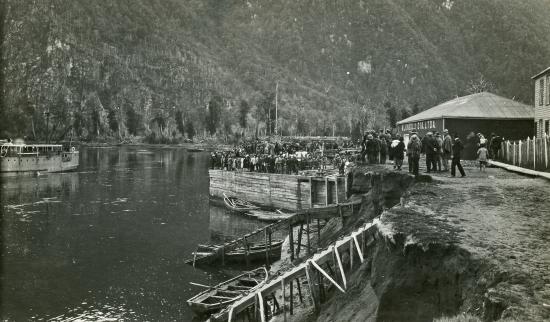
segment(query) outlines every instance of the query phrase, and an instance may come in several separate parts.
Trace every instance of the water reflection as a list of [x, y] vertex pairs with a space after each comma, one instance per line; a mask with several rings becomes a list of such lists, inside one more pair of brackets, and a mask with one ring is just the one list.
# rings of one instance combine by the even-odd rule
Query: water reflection
[[[236, 239], [248, 233], [252, 232], [269, 224], [269, 222], [261, 221], [254, 218], [250, 218], [245, 215], [232, 212], [226, 208], [216, 206], [211, 204], [210, 207], [210, 224], [209, 226], [211, 243], [218, 244]], [[272, 232], [272, 238], [277, 239], [284, 239], [288, 232], [283, 229]], [[250, 239], [250, 241], [263, 241], [265, 237], [262, 233]]]
[[210, 207], [208, 193], [208, 153], [189, 153], [182, 149], [164, 148], [117, 147], [113, 148], [82, 148], [78, 172], [49, 174], [43, 176], [2, 178], [1, 194], [3, 217], [2, 265], [0, 310], [2, 320], [18, 321], [37, 320], [146, 320], [157, 321], [176, 320], [189, 321], [193, 316], [185, 301], [201, 290], [188, 282], [214, 285], [238, 273], [234, 268], [218, 267], [195, 269], [183, 263], [199, 243], [218, 242], [232, 238], [266, 225], [262, 222], [228, 213], [222, 208]]

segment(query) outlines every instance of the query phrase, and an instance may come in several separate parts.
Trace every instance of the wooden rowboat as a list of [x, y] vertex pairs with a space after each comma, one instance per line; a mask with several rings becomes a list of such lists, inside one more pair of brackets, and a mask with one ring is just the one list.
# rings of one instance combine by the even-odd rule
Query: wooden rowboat
[[194, 257], [185, 261], [186, 264], [197, 265], [212, 264], [216, 262], [221, 262], [223, 256], [223, 261], [227, 263], [240, 263], [244, 264], [248, 261], [251, 262], [266, 261], [266, 252], [270, 261], [275, 261], [280, 259], [283, 240], [273, 240], [269, 246], [262, 242], [260, 243], [251, 243], [246, 247], [242, 246], [229, 250], [230, 249], [224, 251], [223, 247], [219, 245], [198, 245], [197, 251], [192, 253]]
[[235, 197], [231, 197], [227, 196], [224, 192], [224, 202], [228, 208], [232, 210], [241, 212], [246, 211], [259, 209], [259, 207], [254, 205], [251, 203], [247, 201], [239, 199]]
[[213, 313], [226, 307], [246, 294], [257, 289], [267, 281], [268, 273], [264, 266], [248, 272], [246, 272], [238, 276], [210, 288], [202, 292], [187, 300], [188, 304], [197, 315], [204, 315]]

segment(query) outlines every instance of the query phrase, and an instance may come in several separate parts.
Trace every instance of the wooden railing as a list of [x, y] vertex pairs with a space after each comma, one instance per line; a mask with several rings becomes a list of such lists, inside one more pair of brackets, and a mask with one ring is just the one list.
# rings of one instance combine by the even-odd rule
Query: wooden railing
[[[315, 254], [307, 260], [270, 280], [256, 291], [247, 294], [219, 313], [215, 314], [211, 317], [211, 321], [233, 321], [238, 320], [239, 315], [249, 313], [251, 308], [256, 320], [265, 321], [277, 314], [282, 314], [285, 322], [288, 314], [292, 315], [294, 303], [293, 298], [295, 294], [294, 285], [296, 285], [300, 302], [304, 302], [305, 297], [300, 286], [305, 283], [308, 287], [306, 291], [309, 295], [310, 301], [316, 310], [320, 309], [322, 303], [326, 298], [325, 284], [331, 284], [342, 293], [346, 292], [350, 274], [364, 262], [368, 245], [372, 240], [372, 235], [376, 230], [376, 224], [368, 223], [362, 227], [337, 241], [324, 250]], [[274, 292], [281, 292], [283, 303], [279, 306]], [[274, 306], [267, 304], [270, 298], [273, 302]], [[288, 297], [290, 302], [285, 302]]]
[[542, 171], [550, 171], [550, 136], [545, 135], [540, 138], [533, 137], [532, 139], [528, 137], [526, 140], [518, 141], [505, 141], [501, 143], [501, 148], [498, 155], [498, 160], [505, 163], [525, 168]]

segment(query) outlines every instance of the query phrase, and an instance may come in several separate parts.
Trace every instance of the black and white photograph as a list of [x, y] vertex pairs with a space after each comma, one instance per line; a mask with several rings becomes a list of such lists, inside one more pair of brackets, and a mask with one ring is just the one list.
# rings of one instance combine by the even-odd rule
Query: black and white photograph
[[550, 322], [550, 0], [24, 0], [0, 0], [0, 321], [93, 322], [97, 321], [282, 322]]

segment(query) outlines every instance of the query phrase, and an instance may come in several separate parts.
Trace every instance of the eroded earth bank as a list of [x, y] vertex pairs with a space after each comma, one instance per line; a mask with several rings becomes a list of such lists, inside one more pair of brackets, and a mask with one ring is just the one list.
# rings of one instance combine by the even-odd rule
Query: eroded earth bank
[[[415, 179], [405, 172], [396, 172], [381, 168], [359, 168], [354, 171], [352, 190], [356, 197], [363, 198], [361, 217], [345, 223], [344, 228], [350, 229], [375, 217], [377, 229], [368, 250], [367, 261], [351, 278], [345, 295], [333, 290], [319, 313], [306, 312], [297, 320], [324, 321], [430, 321], [440, 319], [444, 321], [550, 321], [550, 182], [514, 174], [493, 167], [483, 174], [471, 168], [466, 178], [451, 178], [447, 175], [423, 176]], [[328, 228], [323, 234], [335, 233]]]

